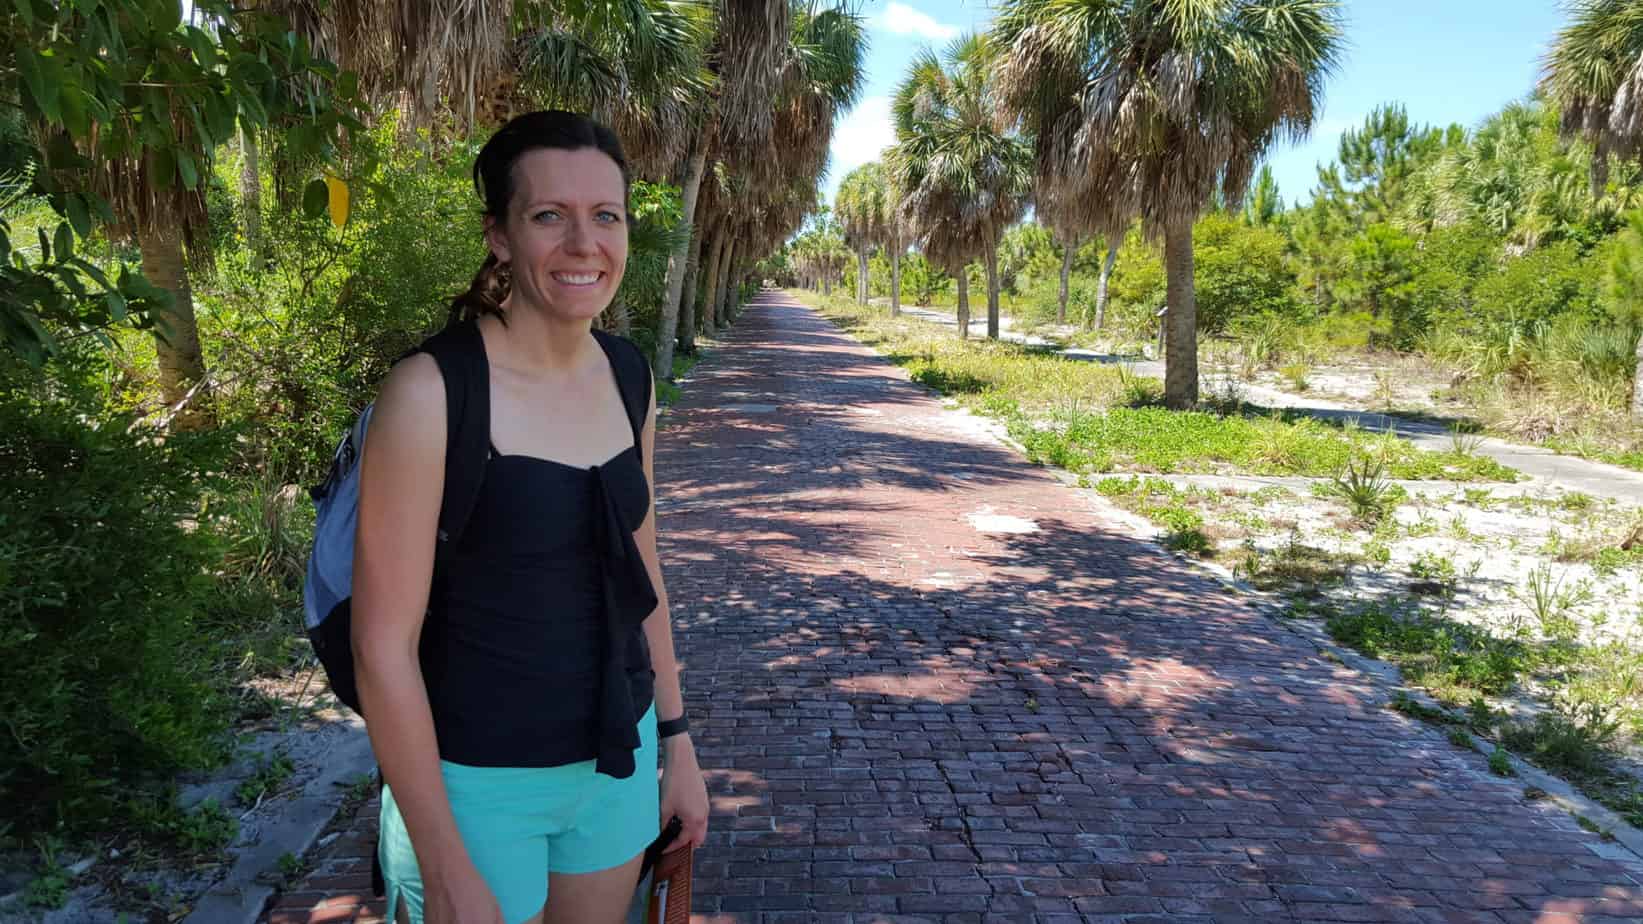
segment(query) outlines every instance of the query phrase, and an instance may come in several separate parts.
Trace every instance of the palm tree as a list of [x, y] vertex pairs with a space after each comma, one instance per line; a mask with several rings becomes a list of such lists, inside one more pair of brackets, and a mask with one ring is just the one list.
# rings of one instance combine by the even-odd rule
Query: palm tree
[[770, 131], [764, 146], [740, 142], [723, 130], [716, 140], [707, 181], [697, 208], [698, 222], [718, 239], [703, 252], [719, 255], [717, 272], [709, 261], [707, 271], [717, 291], [709, 291], [702, 318], [728, 324], [736, 290], [750, 267], [789, 237], [816, 207], [815, 188], [824, 172], [836, 117], [854, 102], [863, 81], [862, 61], [866, 42], [860, 20], [843, 1], [823, 8], [812, 1], [793, 4], [787, 41], [780, 51], [775, 91], [767, 102]]
[[714, 35], [714, 8], [711, 0], [577, 0], [543, 7], [540, 21], [529, 25], [517, 41], [519, 91], [541, 106], [584, 110], [617, 131], [634, 174], [660, 181], [679, 163], [692, 130], [691, 115], [707, 98], [713, 79], [707, 68], [707, 54]]
[[1228, 202], [1241, 201], [1256, 164], [1279, 137], [1297, 140], [1308, 134], [1342, 44], [1339, 3], [1326, 0], [1003, 0], [991, 38], [1002, 57], [1005, 97], [1035, 138], [1040, 200], [1057, 199], [1057, 210], [1078, 212], [1088, 225], [1117, 230], [1138, 216], [1148, 237], [1164, 239], [1168, 310], [1165, 396], [1168, 407], [1183, 408], [1196, 404], [1198, 389], [1195, 304], [1193, 293], [1192, 226], [1218, 193]]
[[[1091, 225], [1089, 216], [1075, 208], [1069, 209], [1058, 208], [1060, 200], [1040, 195], [1037, 205], [1037, 213], [1054, 231], [1054, 235], [1062, 246], [1062, 260], [1059, 286], [1057, 324], [1064, 324], [1066, 319], [1072, 264], [1081, 243], [1091, 235], [1099, 236], [1107, 242], [1107, 252], [1098, 276], [1093, 330], [1098, 332], [1103, 329], [1110, 281], [1125, 234], [1124, 229], [1105, 229]], [[1041, 176], [1034, 181], [1041, 188], [1049, 188], [1054, 182]]]
[[[336, 0], [326, 5], [307, 0], [270, 0], [262, 5], [283, 15], [323, 56], [358, 74], [362, 91], [372, 99], [397, 106], [407, 116], [407, 124], [425, 124], [444, 111], [456, 115], [471, 128], [480, 120], [480, 106], [488, 91], [516, 69], [513, 41], [516, 33], [515, 6], [511, 0], [430, 0], [420, 3], [404, 3], [393, 0]], [[528, 16], [534, 9], [528, 6], [519, 12]]]
[[1573, 0], [1568, 4], [1572, 22], [1559, 32], [1544, 62], [1543, 91], [1561, 111], [1561, 128], [1566, 137], [1580, 136], [1592, 144], [1591, 177], [1594, 192], [1604, 187], [1611, 158], [1635, 158], [1643, 154], [1643, 0]]
[[865, 305], [868, 299], [869, 256], [873, 248], [881, 243], [887, 235], [886, 228], [893, 205], [888, 198], [882, 163], [874, 161], [854, 169], [841, 180], [834, 208], [845, 242], [856, 253], [858, 265], [857, 304]]
[[249, 268], [254, 272], [260, 272], [263, 264], [264, 241], [262, 231], [261, 183], [258, 142], [254, 133], [242, 126], [239, 132], [241, 152], [241, 163], [239, 187], [244, 238], [250, 257]]
[[[1635, 158], [1643, 153], [1643, 0], [1577, 0], [1569, 5], [1573, 20], [1558, 35], [1544, 63], [1543, 91], [1561, 109], [1561, 128], [1566, 136], [1578, 135], [1592, 144], [1591, 183], [1594, 194], [1601, 193], [1607, 183], [1610, 158]], [[1634, 417], [1643, 421], [1643, 336], [1636, 345], [1637, 365], [1632, 408]], [[1624, 282], [1611, 282], [1611, 291], [1624, 287]], [[1636, 275], [1614, 277], [1637, 281]]]
[[892, 206], [888, 208], [881, 246], [889, 257], [891, 271], [890, 288], [890, 317], [898, 317], [901, 312], [901, 262], [907, 248], [907, 233], [906, 224], [898, 209], [892, 204], [899, 201], [900, 196], [892, 178], [886, 175], [888, 185], [886, 199]]
[[[693, 241], [703, 225], [697, 213], [697, 200], [712, 149], [767, 148], [773, 127], [771, 103], [781, 72], [781, 58], [788, 38], [792, 11], [789, 0], [718, 0], [717, 30], [708, 55], [709, 67], [714, 76], [713, 90], [691, 111], [686, 155], [676, 174], [683, 198], [683, 209]], [[659, 379], [672, 380], [672, 361], [691, 242], [687, 241], [672, 253], [657, 327], [654, 372]]]
[[1411, 208], [1405, 211], [1405, 223], [1418, 229], [1471, 221], [1487, 226], [1507, 239], [1509, 250], [1520, 253], [1566, 236], [1590, 240], [1611, 234], [1621, 226], [1623, 214], [1638, 203], [1643, 190], [1636, 185], [1636, 164], [1621, 161], [1595, 196], [1588, 182], [1590, 158], [1584, 142], [1559, 138], [1557, 111], [1539, 98], [1510, 104], [1437, 156], [1427, 169], [1412, 176]]
[[[208, 263], [205, 194], [217, 152], [243, 126], [270, 130], [317, 152], [330, 147], [339, 125], [353, 123], [330, 63], [303, 42], [290, 42], [265, 13], [216, 0], [193, 3], [194, 13], [214, 31], [166, 25], [166, 4], [159, 4], [150, 26], [135, 27], [124, 13], [100, 17], [91, 10], [66, 6], [56, 18], [13, 17], [29, 38], [0, 52], [0, 68], [18, 88], [8, 102], [22, 110], [34, 137], [45, 142], [35, 183], [61, 203], [77, 237], [89, 234], [96, 214], [109, 237], [136, 241], [145, 278], [165, 293], [153, 319], [161, 397], [170, 408], [165, 419], [187, 429], [209, 423], [209, 378], [197, 326], [188, 269]], [[60, 92], [63, 85], [80, 89], [74, 94]]]
[[830, 296], [833, 284], [839, 280], [850, 253], [838, 225], [831, 221], [824, 211], [813, 227], [795, 240], [792, 249], [793, 262], [805, 285], [819, 291], [825, 296]]
[[999, 105], [992, 47], [978, 34], [956, 39], [939, 58], [929, 48], [916, 57], [894, 97], [893, 114], [897, 142], [887, 157], [894, 180], [903, 193], [900, 211], [925, 255], [958, 276], [960, 336], [968, 335], [968, 283], [963, 268], [973, 259], [983, 257], [988, 285], [988, 337], [997, 338], [999, 321], [997, 249], [1004, 230], [1023, 215], [1030, 190], [1031, 152]]

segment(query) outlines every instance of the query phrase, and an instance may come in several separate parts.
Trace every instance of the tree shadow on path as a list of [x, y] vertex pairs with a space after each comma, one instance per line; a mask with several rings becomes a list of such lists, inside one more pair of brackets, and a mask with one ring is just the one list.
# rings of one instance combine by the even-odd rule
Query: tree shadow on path
[[1107, 532], [1081, 496], [985, 438], [882, 360], [783, 298], [764, 297], [695, 375], [657, 447], [659, 527], [697, 750], [708, 775], [717, 818], [697, 868], [698, 920], [935, 919], [1193, 921], [1633, 921], [1643, 918], [1643, 863], [1555, 809], [1525, 800], [1521, 785], [1489, 775], [1482, 757], [1451, 746], [1438, 732], [1384, 709], [1385, 693], [1156, 547]]

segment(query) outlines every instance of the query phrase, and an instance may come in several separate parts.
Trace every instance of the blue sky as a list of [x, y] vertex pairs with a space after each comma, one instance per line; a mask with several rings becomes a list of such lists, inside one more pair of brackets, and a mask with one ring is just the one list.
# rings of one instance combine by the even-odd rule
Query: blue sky
[[[1538, 75], [1540, 59], [1563, 18], [1553, 0], [1345, 0], [1347, 48], [1340, 66], [1328, 85], [1322, 114], [1309, 140], [1297, 146], [1281, 145], [1269, 157], [1285, 203], [1307, 198], [1316, 180], [1316, 165], [1333, 160], [1342, 130], [1359, 124], [1374, 106], [1391, 100], [1403, 103], [1415, 123], [1474, 125], [1506, 103], [1529, 93]], [[914, 53], [927, 44], [939, 49], [962, 31], [986, 28], [993, 14], [988, 0], [864, 0], [861, 11], [868, 28], [867, 80], [858, 106], [842, 117], [836, 129], [829, 175], [823, 186], [829, 203], [842, 176], [855, 166], [876, 158], [883, 147], [894, 143], [888, 104]]]

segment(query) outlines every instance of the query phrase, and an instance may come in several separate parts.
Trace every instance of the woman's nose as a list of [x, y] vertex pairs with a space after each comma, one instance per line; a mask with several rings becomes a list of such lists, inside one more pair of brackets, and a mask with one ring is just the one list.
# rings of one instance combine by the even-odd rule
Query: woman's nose
[[591, 253], [593, 249], [593, 230], [588, 219], [574, 218], [567, 222], [567, 228], [563, 246], [567, 252], [575, 254]]

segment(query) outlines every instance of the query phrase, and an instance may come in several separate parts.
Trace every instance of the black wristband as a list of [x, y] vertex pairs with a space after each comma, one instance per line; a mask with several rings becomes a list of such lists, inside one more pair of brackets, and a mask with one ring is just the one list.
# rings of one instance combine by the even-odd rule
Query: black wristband
[[657, 722], [658, 738], [666, 738], [687, 732], [689, 728], [687, 717], [682, 713], [678, 718]]

